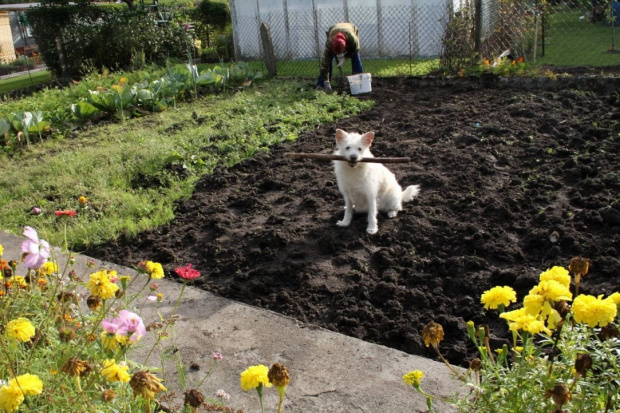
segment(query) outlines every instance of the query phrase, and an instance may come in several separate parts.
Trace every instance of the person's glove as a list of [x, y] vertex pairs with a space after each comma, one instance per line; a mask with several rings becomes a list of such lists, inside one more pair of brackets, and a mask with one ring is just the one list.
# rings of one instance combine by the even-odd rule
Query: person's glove
[[330, 81], [324, 81], [324, 88], [325, 92], [330, 93], [332, 92], [332, 87], [330, 83]]

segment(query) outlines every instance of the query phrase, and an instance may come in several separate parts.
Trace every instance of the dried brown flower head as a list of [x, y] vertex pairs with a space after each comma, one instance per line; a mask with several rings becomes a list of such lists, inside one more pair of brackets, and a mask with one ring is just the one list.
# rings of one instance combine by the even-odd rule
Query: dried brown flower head
[[554, 306], [556, 311], [558, 312], [562, 319], [563, 321], [566, 317], [570, 312], [571, 308], [569, 304], [565, 301], [557, 301]]
[[476, 372], [480, 370], [482, 364], [481, 359], [477, 358], [475, 358], [470, 362], [469, 367], [471, 370]]
[[148, 324], [146, 327], [146, 331], [149, 331], [161, 329], [164, 326], [162, 322], [155, 322]]
[[108, 403], [112, 402], [115, 399], [116, 395], [115, 391], [111, 389], [106, 389], [102, 391], [101, 396], [102, 401]]
[[280, 362], [275, 362], [271, 367], [268, 372], [268, 378], [270, 383], [277, 387], [285, 387], [289, 384], [290, 380], [289, 374], [285, 366], [279, 363]]
[[577, 275], [582, 276], [588, 273], [591, 262], [589, 259], [581, 257], [575, 257], [571, 259], [569, 266], [569, 271]]
[[197, 408], [201, 406], [204, 402], [204, 397], [202, 393], [198, 390], [196, 389], [192, 389], [184, 392], [185, 397], [184, 401], [184, 405], [188, 405], [194, 408]]
[[65, 303], [68, 302], [74, 302], [76, 297], [74, 293], [69, 291], [65, 291], [67, 292], [60, 292], [57, 296], [58, 301]]
[[76, 333], [74, 329], [70, 327], [66, 326], [62, 326], [58, 328], [59, 334], [59, 339], [63, 342], [67, 343], [76, 338]]
[[102, 301], [100, 297], [95, 295], [90, 295], [87, 299], [87, 305], [90, 310], [95, 311], [99, 309], [101, 305]]
[[610, 323], [603, 327], [602, 327], [599, 333], [599, 337], [603, 340], [607, 340], [618, 337], [620, 333], [619, 332], [618, 326], [614, 323]]
[[135, 397], [140, 396], [145, 399], [150, 400], [154, 399], [156, 393], [167, 390], [161, 383], [161, 379], [147, 371], [142, 370], [134, 373], [129, 383], [133, 391]]
[[80, 359], [76, 357], [72, 357], [61, 367], [61, 371], [66, 374], [70, 376], [82, 376], [93, 370], [89, 363]]
[[427, 348], [432, 345], [435, 349], [438, 344], [444, 339], [444, 334], [443, 327], [439, 324], [432, 321], [425, 325], [422, 331], [422, 337]]
[[587, 372], [592, 366], [593, 361], [591, 356], [589, 354], [585, 353], [584, 354], [580, 354], [576, 357], [574, 366], [576, 371], [579, 375], [584, 376]]
[[545, 393], [545, 397], [552, 398], [555, 404], [561, 406], [572, 399], [571, 393], [565, 385], [561, 384], [557, 384], [552, 388]]

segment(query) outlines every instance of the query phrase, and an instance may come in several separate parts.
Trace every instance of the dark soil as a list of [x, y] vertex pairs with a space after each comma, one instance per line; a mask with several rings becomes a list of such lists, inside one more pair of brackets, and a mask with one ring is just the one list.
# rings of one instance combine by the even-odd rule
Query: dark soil
[[[467, 320], [491, 325], [495, 346], [508, 335], [494, 312], [485, 312], [480, 303], [480, 293], [498, 284], [515, 287], [519, 301], [537, 283], [540, 272], [555, 265], [567, 266], [574, 255], [590, 258], [594, 264], [582, 284], [581, 293], [608, 294], [618, 290], [620, 267], [620, 176], [618, 156], [620, 149], [620, 100], [618, 87], [601, 92], [582, 90], [543, 91], [514, 86], [501, 88], [458, 79], [445, 86], [422, 86], [414, 79], [373, 79], [373, 92], [358, 99], [374, 99], [377, 105], [369, 112], [300, 134], [299, 141], [275, 146], [267, 153], [202, 178], [190, 200], [179, 203], [175, 220], [161, 228], [89, 250], [88, 255], [132, 267], [143, 258], [162, 263], [170, 275], [174, 267], [192, 263], [204, 276], [195, 285], [218, 295], [285, 314], [299, 320], [413, 354], [436, 357], [421, 340], [421, 328], [432, 319], [443, 326], [446, 336], [439, 349], [454, 363], [464, 365], [474, 354], [466, 335]], [[379, 233], [367, 235], [365, 215], [357, 214], [348, 229], [335, 226], [342, 217], [344, 203], [337, 187], [331, 163], [324, 161], [287, 159], [285, 152], [332, 153], [336, 128], [358, 132], [375, 131], [374, 156], [411, 157], [411, 163], [388, 165], [403, 186], [420, 183], [423, 192], [394, 219], [379, 217]]]

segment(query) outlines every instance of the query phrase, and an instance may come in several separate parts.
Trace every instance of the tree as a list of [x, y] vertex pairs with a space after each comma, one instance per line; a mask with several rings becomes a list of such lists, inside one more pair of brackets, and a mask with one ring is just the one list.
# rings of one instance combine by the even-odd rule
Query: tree
[[224, 30], [227, 26], [231, 24], [231, 15], [229, 7], [227, 3], [215, 2], [208, 0], [202, 0], [198, 5], [194, 12], [194, 18], [206, 27], [207, 27], [206, 34], [207, 47], [211, 46], [208, 27], [210, 26], [218, 30]]

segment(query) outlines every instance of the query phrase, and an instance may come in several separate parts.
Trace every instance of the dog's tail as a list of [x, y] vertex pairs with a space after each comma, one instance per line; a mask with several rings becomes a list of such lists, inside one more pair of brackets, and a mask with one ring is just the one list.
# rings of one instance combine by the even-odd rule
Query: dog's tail
[[410, 201], [419, 194], [420, 190], [420, 186], [418, 185], [411, 185], [406, 188], [402, 193], [402, 201], [404, 202], [408, 202]]

